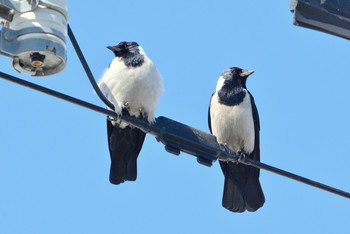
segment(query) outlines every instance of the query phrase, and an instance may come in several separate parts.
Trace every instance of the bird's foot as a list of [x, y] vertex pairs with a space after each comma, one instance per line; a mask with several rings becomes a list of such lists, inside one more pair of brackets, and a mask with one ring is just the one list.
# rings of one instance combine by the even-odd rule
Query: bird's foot
[[148, 115], [144, 108], [141, 108], [139, 109], [140, 113], [140, 118], [142, 119], [146, 119], [147, 120], [148, 119]]
[[118, 119], [116, 118], [111, 116], [107, 116], [107, 119], [110, 121], [116, 121]]
[[241, 151], [238, 151], [237, 154], [238, 155], [237, 164], [240, 163], [244, 162], [245, 160], [246, 155]]
[[122, 108], [123, 109], [127, 110], [128, 112], [130, 110], [130, 106], [128, 102], [124, 102], [126, 103], [123, 103]]
[[233, 151], [226, 145], [228, 144], [225, 143], [223, 144], [222, 145], [225, 151], [229, 152]]
[[116, 115], [118, 116], [107, 116], [107, 119], [112, 122], [115, 123], [121, 124], [119, 123], [121, 123], [120, 116], [123, 114], [119, 113], [116, 112]]
[[221, 145], [223, 149], [223, 151], [227, 152], [225, 153], [226, 157], [225, 156], [226, 160], [225, 160], [228, 164], [228, 162], [237, 163], [238, 163], [238, 161], [237, 157], [233, 156], [237, 154], [236, 153], [230, 149], [226, 143], [225, 143], [221, 144]]
[[125, 115], [126, 116], [130, 115], [130, 112], [131, 108], [128, 102], [124, 102], [122, 105], [121, 111], [121, 115]]

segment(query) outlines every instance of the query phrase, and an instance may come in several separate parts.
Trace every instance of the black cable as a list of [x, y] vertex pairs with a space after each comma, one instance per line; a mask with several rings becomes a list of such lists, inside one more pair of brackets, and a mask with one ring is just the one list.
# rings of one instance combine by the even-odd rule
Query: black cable
[[238, 162], [263, 169], [309, 185], [350, 199], [350, 193], [325, 185], [320, 183], [291, 173], [268, 165], [248, 158], [240, 158], [233, 152], [223, 147], [220, 147], [216, 141], [216, 137], [212, 135], [164, 117], [157, 117], [155, 123], [151, 124], [144, 120], [126, 115], [117, 116], [115, 112], [58, 92], [41, 86], [18, 78], [4, 73], [0, 72], [0, 78], [10, 81], [15, 83], [41, 92], [64, 100], [112, 117], [114, 118], [118, 118], [155, 136], [157, 140], [166, 146], [173, 149], [172, 153], [176, 153], [177, 150], [181, 151], [205, 160], [214, 162], [218, 159], [224, 161]]
[[263, 163], [254, 160], [249, 158], [244, 158], [243, 161], [240, 161], [241, 163], [252, 166], [260, 168], [277, 174], [281, 175], [285, 177], [290, 178], [314, 187], [327, 191], [350, 199], [350, 193], [343, 191], [327, 185], [311, 180], [283, 170], [279, 169]]
[[[127, 115], [118, 116], [115, 112], [58, 92], [15, 77], [4, 73], [0, 72], [0, 77], [23, 86], [27, 87], [64, 100], [115, 118], [119, 118], [128, 123], [156, 137], [157, 140], [166, 146], [167, 151], [178, 155], [182, 151], [197, 157], [198, 161], [203, 164], [209, 166], [218, 159], [224, 161], [228, 161], [237, 162], [263, 169], [298, 181], [350, 199], [350, 193], [325, 185], [320, 183], [271, 166], [248, 158], [240, 158], [233, 152], [225, 148], [219, 146], [215, 136], [201, 131], [170, 119], [163, 117], [157, 118], [155, 124], [150, 124], [144, 120]], [[68, 26], [68, 34], [87, 75], [93, 87], [100, 98], [108, 107], [114, 110], [114, 106], [103, 94], [99, 88], [85, 59], [79, 46], [69, 25]]]
[[64, 100], [81, 106], [98, 112], [114, 118], [117, 118], [117, 114], [113, 111], [111, 111], [101, 107], [95, 105], [76, 98], [67, 95], [47, 88], [27, 81], [18, 78], [4, 73], [0, 71], [0, 77], [4, 79], [23, 86], [27, 87], [46, 94], [50, 95], [54, 97], [59, 98]]
[[115, 110], [115, 108], [113, 104], [105, 97], [99, 88], [93, 75], [89, 67], [81, 50], [71, 29], [70, 25], [68, 23], [68, 35], [75, 50], [87, 75], [95, 91], [99, 97], [110, 109]]

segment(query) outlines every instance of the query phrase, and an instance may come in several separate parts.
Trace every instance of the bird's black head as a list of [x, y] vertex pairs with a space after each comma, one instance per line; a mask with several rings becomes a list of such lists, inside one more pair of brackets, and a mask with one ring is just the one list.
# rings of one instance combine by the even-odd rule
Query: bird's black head
[[126, 42], [124, 41], [115, 46], [108, 46], [107, 48], [111, 50], [115, 55], [115, 56], [120, 58], [123, 60], [125, 65], [129, 67], [137, 67], [142, 65], [145, 60], [144, 56], [145, 54], [143, 50], [139, 45], [138, 43], [134, 42]]
[[246, 88], [246, 81], [248, 77], [249, 76], [255, 72], [252, 70], [245, 70], [238, 67], [231, 67], [223, 72], [221, 75], [225, 81], [223, 82], [226, 84], [230, 84], [236, 86], [241, 86], [245, 88]]
[[123, 41], [124, 42], [120, 42], [118, 45], [114, 46], [107, 46], [107, 48], [111, 50], [115, 55], [116, 57], [120, 57], [128, 53], [139, 53], [139, 44], [135, 42], [127, 42]]

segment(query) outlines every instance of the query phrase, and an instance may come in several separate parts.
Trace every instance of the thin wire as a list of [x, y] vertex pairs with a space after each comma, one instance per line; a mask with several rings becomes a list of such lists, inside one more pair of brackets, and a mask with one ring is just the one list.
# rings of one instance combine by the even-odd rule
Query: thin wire
[[[195, 156], [198, 157], [198, 151], [203, 152], [204, 151], [212, 157], [224, 161], [229, 161], [242, 163], [248, 165], [266, 170], [306, 184], [344, 197], [350, 199], [350, 193], [320, 183], [274, 167], [268, 165], [248, 158], [241, 159], [233, 152], [231, 152], [224, 148], [216, 147], [216, 149], [212, 146], [204, 145], [200, 145], [201, 150], [189, 149], [189, 145], [193, 145], [191, 141], [180, 135], [174, 135], [172, 132], [171, 141], [176, 142], [178, 148], [182, 151]], [[153, 124], [149, 124], [148, 122], [141, 119], [130, 116], [124, 115], [119, 116], [114, 112], [79, 99], [58, 92], [41, 86], [18, 78], [4, 73], [0, 71], [0, 77], [4, 79], [15, 83], [41, 92], [64, 100], [112, 117], [119, 118], [128, 123], [143, 130], [144, 131], [151, 134], [157, 138], [157, 140], [166, 145], [168, 132], [167, 126], [161, 124], [163, 119], [168, 119], [164, 117], [156, 118], [156, 122]], [[202, 133], [209, 135], [208, 133]]]
[[[266, 170], [286, 177], [324, 190], [350, 199], [350, 193], [337, 189], [297, 175], [268, 165], [248, 158], [239, 158], [236, 153], [220, 147], [215, 140], [210, 134], [203, 132], [201, 133], [203, 138], [208, 139], [205, 145], [202, 141], [197, 142], [193, 142], [193, 139], [187, 138], [181, 134], [182, 132], [177, 131], [174, 133], [168, 125], [175, 125], [177, 129], [185, 128], [197, 132], [202, 132], [198, 130], [169, 119], [163, 117], [157, 118], [155, 124], [149, 124], [147, 121], [127, 115], [123, 115], [119, 116], [114, 112], [79, 99], [67, 95], [41, 86], [18, 78], [4, 73], [0, 72], [0, 77], [15, 83], [67, 101], [95, 111], [114, 118], [119, 118], [128, 123], [156, 137], [157, 140], [167, 146], [171, 146], [173, 149], [185, 152], [199, 158], [200, 156], [206, 161], [212, 162], [216, 160], [237, 162]], [[92, 85], [101, 100], [110, 108], [114, 111], [114, 105], [103, 95], [96, 82], [79, 46], [69, 25], [68, 26], [68, 34], [77, 54]], [[170, 141], [176, 143], [176, 147], [168, 145]], [[216, 144], [213, 144], [214, 140]]]
[[[350, 198], [350, 193], [337, 189], [303, 177], [294, 174], [262, 163], [249, 158], [245, 158], [241, 161], [239, 161], [236, 154], [231, 154], [224, 156], [226, 159], [233, 161], [238, 161], [241, 163], [252, 166], [267, 170], [289, 178], [291, 178], [309, 185], [331, 192], [345, 197]], [[82, 53], [79, 46], [69, 25], [68, 26], [68, 34], [77, 53], [88, 76], [90, 81], [96, 92], [102, 100], [106, 105], [110, 107], [111, 105], [114, 107], [112, 103], [110, 103], [102, 93], [97, 85], [95, 80]], [[227, 153], [225, 152], [217, 154], [218, 158], [222, 157]], [[143, 127], [145, 130], [145, 124], [141, 127]], [[223, 160], [223, 158], [220, 159]], [[130, 123], [130, 118], [129, 121]]]
[[272, 172], [281, 175], [285, 177], [290, 178], [308, 185], [327, 191], [350, 199], [350, 193], [341, 190], [324, 184], [320, 183], [292, 173], [279, 169], [263, 163], [254, 160], [249, 158], [244, 158], [243, 161], [240, 161], [241, 163], [252, 166]]
[[54, 97], [59, 98], [72, 103], [95, 111], [112, 117], [117, 118], [117, 114], [114, 112], [90, 103], [73, 97], [67, 95], [47, 88], [27, 81], [21, 79], [4, 73], [0, 71], [0, 77], [4, 79], [23, 86], [30, 88], [35, 90], [49, 95]]
[[68, 35], [75, 50], [87, 75], [95, 91], [99, 97], [106, 105], [107, 106], [113, 110], [115, 110], [115, 108], [113, 104], [105, 97], [99, 88], [93, 75], [89, 67], [81, 50], [73, 33], [69, 24], [68, 25]]

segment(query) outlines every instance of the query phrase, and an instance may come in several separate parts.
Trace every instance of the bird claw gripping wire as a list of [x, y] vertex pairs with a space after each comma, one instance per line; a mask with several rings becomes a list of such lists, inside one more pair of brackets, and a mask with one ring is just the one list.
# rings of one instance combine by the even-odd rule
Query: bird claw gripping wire
[[220, 144], [220, 148], [222, 149], [222, 153], [220, 157], [219, 156], [219, 160], [223, 161], [228, 162], [238, 163], [238, 158], [237, 154], [230, 149], [226, 144]]
[[245, 160], [246, 156], [243, 152], [239, 151], [238, 153], [237, 151], [238, 158], [237, 159], [237, 163], [236, 161], [237, 165], [239, 163], [245, 164]]
[[107, 116], [107, 119], [113, 122], [115, 122], [119, 119], [119, 115], [117, 113], [118, 117]]

